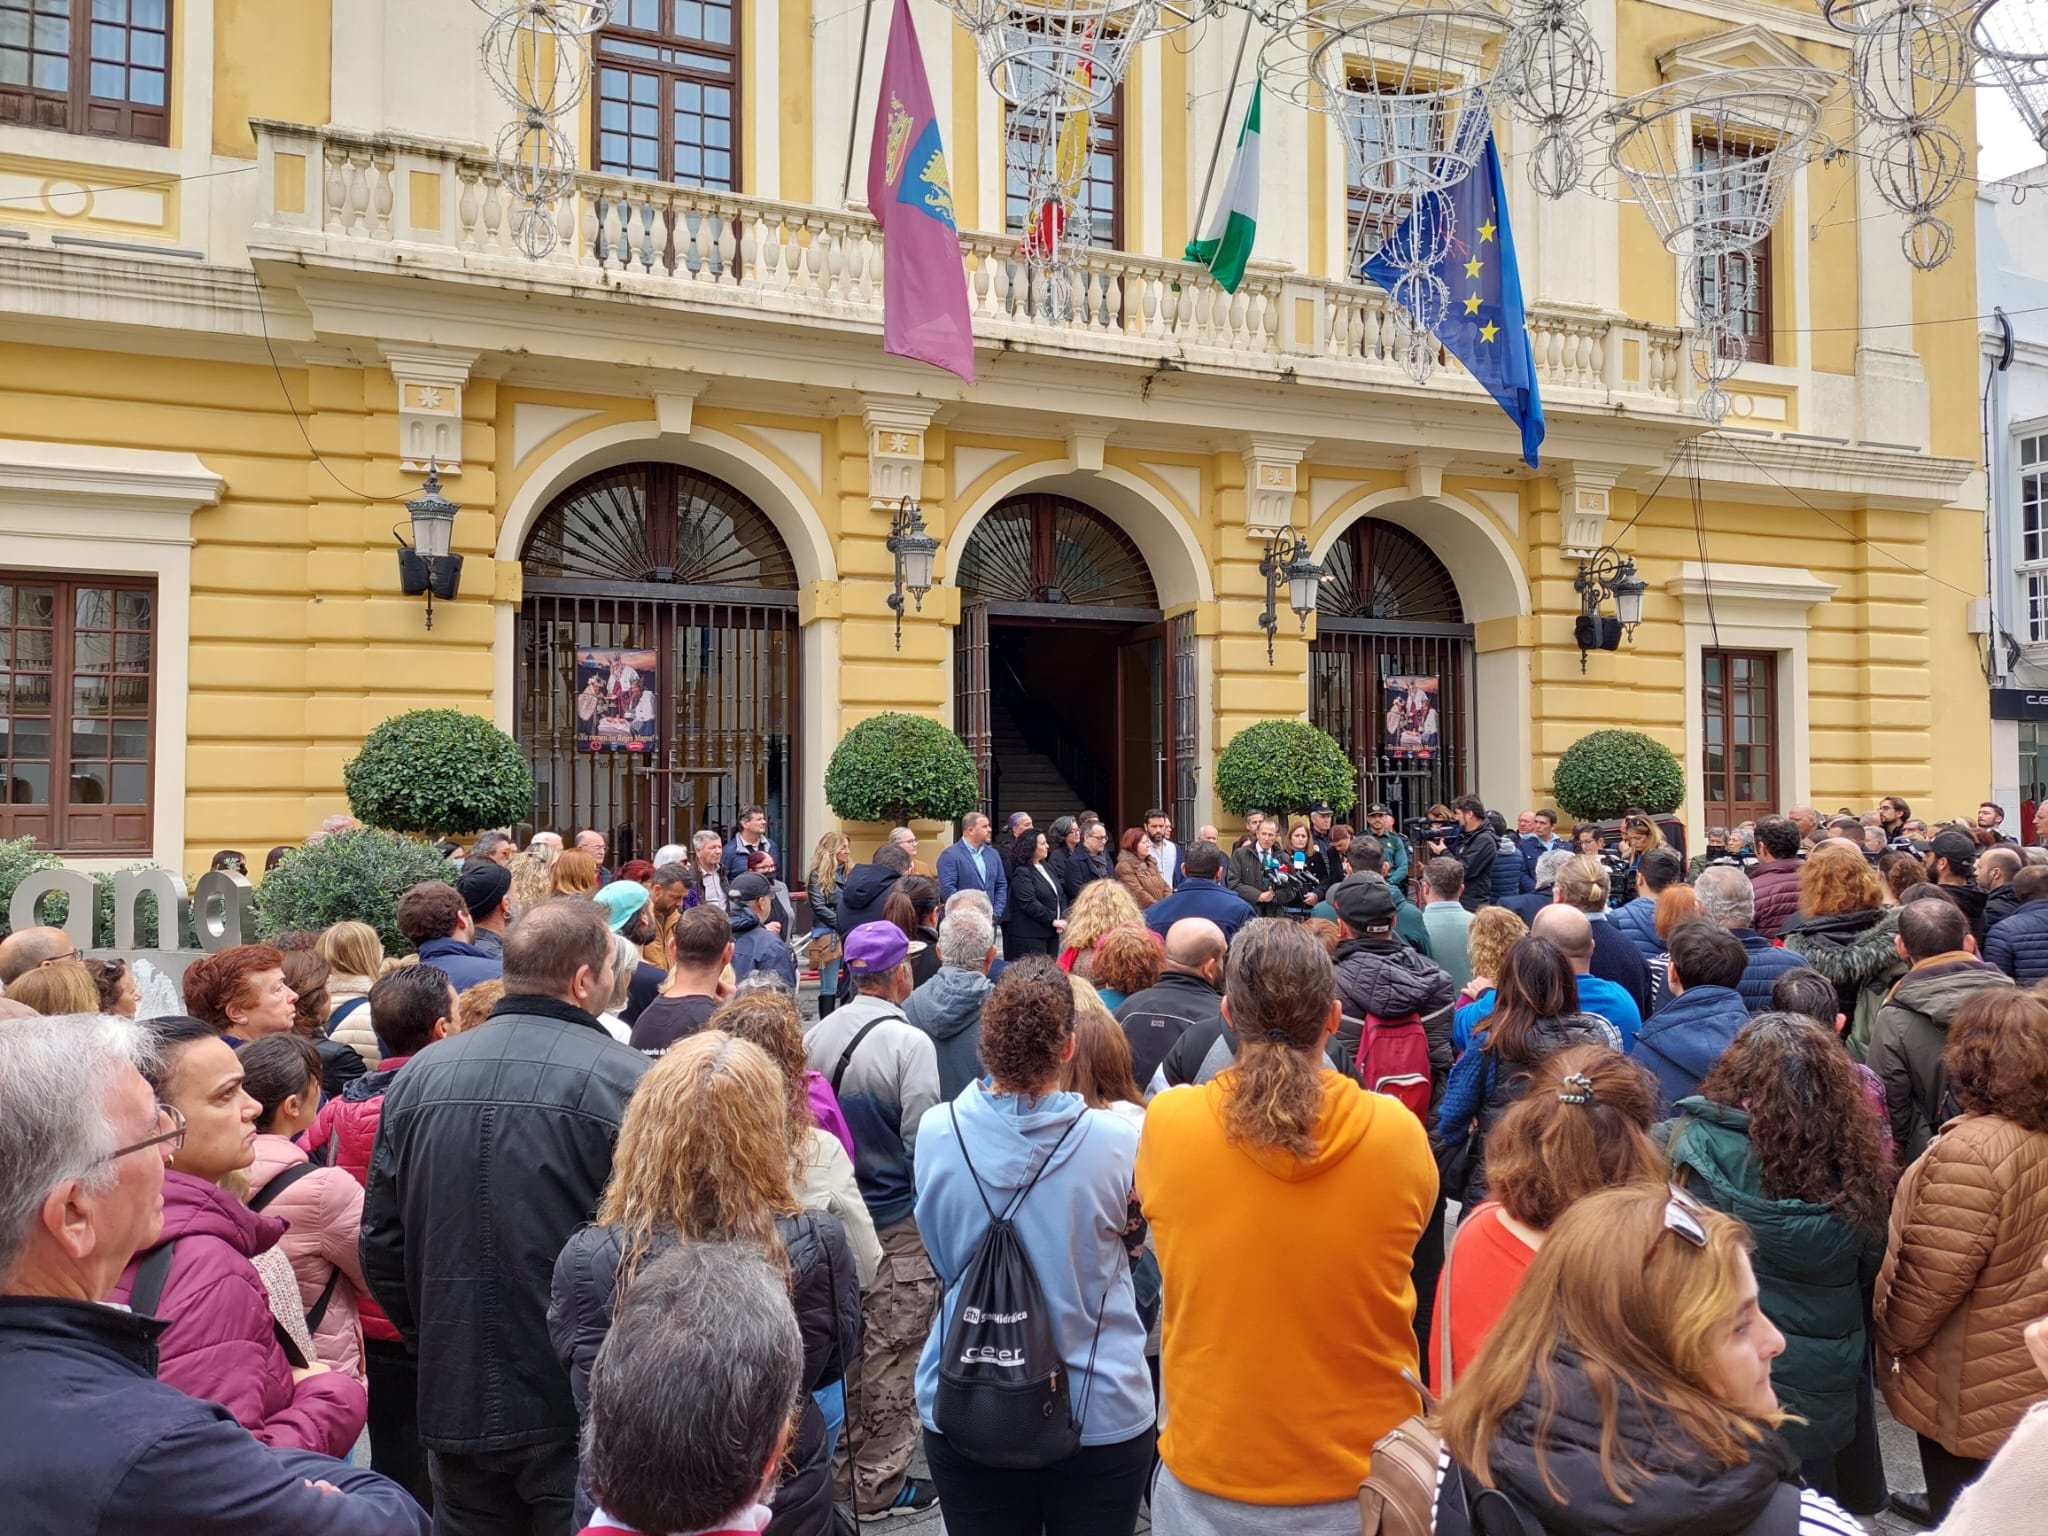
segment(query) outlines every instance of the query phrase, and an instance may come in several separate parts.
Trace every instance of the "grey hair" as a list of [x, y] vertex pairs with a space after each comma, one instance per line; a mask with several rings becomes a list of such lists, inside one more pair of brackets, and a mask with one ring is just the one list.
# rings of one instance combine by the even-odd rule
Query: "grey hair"
[[693, 1241], [679, 1244], [642, 1263], [617, 1301], [614, 1320], [591, 1370], [581, 1462], [592, 1494], [610, 1516], [633, 1529], [652, 1532], [719, 1529], [752, 1503], [774, 1471], [770, 1465], [800, 1391], [803, 1346], [784, 1275], [757, 1249], [731, 1243]]
[[907, 839], [913, 842], [917, 841], [916, 834], [912, 828], [899, 825], [891, 829], [887, 836], [886, 841], [890, 843], [897, 843]]
[[1702, 871], [1695, 881], [1694, 888], [1705, 916], [1724, 928], [1731, 929], [1752, 927], [1755, 914], [1754, 890], [1748, 875], [1736, 867], [1712, 866]]
[[1574, 855], [1570, 849], [1553, 848], [1544, 852], [1537, 860], [1534, 873], [1535, 882], [1538, 887], [1554, 886], [1558, 872]]
[[2028, 846], [2020, 850], [2024, 865], [2028, 867], [2048, 867], [2048, 847]]
[[470, 857], [489, 857], [498, 849], [512, 844], [513, 840], [507, 831], [494, 830], [481, 833], [474, 841]]
[[10, 1274], [26, 1248], [40, 1208], [53, 1190], [70, 1181], [80, 1181], [90, 1190], [105, 1189], [118, 1174], [110, 1159], [121, 1132], [106, 1112], [105, 1093], [123, 1067], [140, 1072], [152, 1062], [148, 1029], [132, 1020], [106, 1015], [61, 1015], [9, 1019], [0, 1033], [0, 1280]]
[[[993, 915], [992, 903], [986, 892], [972, 887], [963, 887], [948, 898], [944, 905], [944, 913], [948, 916], [964, 909], [972, 909], [992, 919]], [[2048, 850], [2043, 850], [2044, 854], [2048, 854]]]
[[691, 842], [692, 851], [717, 843], [722, 845], [723, 839], [717, 832], [706, 829], [696, 832], [693, 836]]
[[661, 846], [657, 851], [652, 862], [658, 871], [669, 866], [679, 866], [687, 864], [689, 849], [682, 844], [670, 843]]
[[993, 923], [987, 915], [970, 907], [948, 914], [941, 923], [938, 932], [939, 957], [943, 965], [977, 971], [984, 962], [993, 943]]
[[612, 937], [613, 957], [615, 972], [612, 990], [606, 1011], [616, 1013], [625, 1007], [629, 999], [633, 979], [641, 957], [640, 947], [620, 933], [614, 933]]

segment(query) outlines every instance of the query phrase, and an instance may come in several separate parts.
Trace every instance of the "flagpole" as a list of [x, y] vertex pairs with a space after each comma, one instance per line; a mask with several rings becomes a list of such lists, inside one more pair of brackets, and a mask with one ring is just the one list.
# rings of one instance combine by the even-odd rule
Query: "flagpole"
[[865, 61], [875, 0], [865, 0], [851, 111], [848, 142], [843, 179], [841, 205], [846, 206], [850, 197], [851, 174], [860, 121], [860, 100], [864, 77]]
[[1234, 94], [1254, 17], [1253, 8], [1247, 7], [1225, 100], [1221, 110], [1210, 163], [1205, 180], [1199, 208], [1188, 238], [1194, 240], [1202, 239], [1213, 182], [1229, 122]]

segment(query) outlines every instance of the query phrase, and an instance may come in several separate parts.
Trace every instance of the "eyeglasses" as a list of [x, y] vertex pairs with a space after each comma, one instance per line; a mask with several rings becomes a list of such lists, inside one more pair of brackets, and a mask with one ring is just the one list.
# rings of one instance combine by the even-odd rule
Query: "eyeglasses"
[[181, 1110], [160, 1102], [157, 1106], [157, 1119], [158, 1133], [149, 1138], [121, 1148], [107, 1155], [102, 1161], [111, 1162], [136, 1152], [155, 1147], [168, 1147], [167, 1155], [175, 1155], [184, 1145], [187, 1133], [187, 1121]]
[[80, 952], [73, 948], [59, 954], [54, 954], [47, 957], [36, 965], [35, 969], [40, 969], [47, 966], [69, 960], [77, 960], [81, 958]]
[[1704, 1250], [1709, 1242], [1699, 1208], [1686, 1193], [1673, 1184], [1664, 1211], [1662, 1224], [1645, 1255], [1645, 1263], [1665, 1233], [1674, 1233], [1696, 1248]]

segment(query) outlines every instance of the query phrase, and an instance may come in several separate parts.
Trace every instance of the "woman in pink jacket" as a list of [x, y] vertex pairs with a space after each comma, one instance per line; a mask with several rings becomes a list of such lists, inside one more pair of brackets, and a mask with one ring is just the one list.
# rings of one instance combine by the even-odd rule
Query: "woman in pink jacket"
[[174, 1017], [156, 1021], [157, 1061], [150, 1084], [185, 1128], [164, 1177], [162, 1230], [158, 1245], [135, 1256], [108, 1300], [127, 1305], [139, 1289], [157, 1292], [153, 1303], [136, 1308], [168, 1323], [158, 1342], [158, 1378], [189, 1395], [219, 1403], [259, 1441], [346, 1458], [365, 1424], [367, 1401], [363, 1384], [315, 1362], [294, 1367], [281, 1342], [263, 1283], [249, 1260], [278, 1243], [285, 1224], [242, 1203], [247, 1171], [253, 1159], [259, 1106], [242, 1090], [243, 1068], [215, 1028], [199, 1019]]
[[366, 1290], [357, 1253], [364, 1189], [346, 1169], [315, 1163], [293, 1139], [312, 1125], [321, 1107], [321, 1059], [310, 1040], [289, 1033], [245, 1044], [236, 1053], [245, 1074], [243, 1090], [259, 1104], [254, 1161], [249, 1172], [250, 1207], [287, 1223], [281, 1248], [292, 1265], [319, 1362], [358, 1381], [365, 1380], [359, 1301]]

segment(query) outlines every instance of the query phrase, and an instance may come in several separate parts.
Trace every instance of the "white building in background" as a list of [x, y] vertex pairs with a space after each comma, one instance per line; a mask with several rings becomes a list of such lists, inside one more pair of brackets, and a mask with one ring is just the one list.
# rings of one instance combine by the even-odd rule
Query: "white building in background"
[[2037, 235], [2048, 195], [2040, 167], [1982, 185], [1977, 200], [1979, 302], [1983, 315], [1983, 402], [1990, 516], [1987, 524], [1988, 596], [1983, 626], [1991, 687], [1993, 798], [2007, 809], [2007, 831], [2029, 829], [2036, 804], [2048, 798], [2048, 247]]

